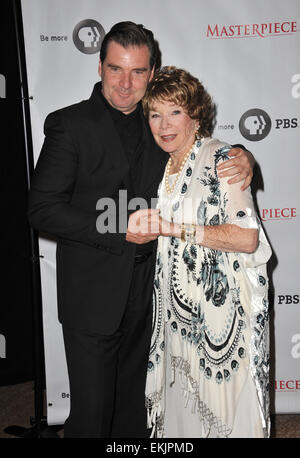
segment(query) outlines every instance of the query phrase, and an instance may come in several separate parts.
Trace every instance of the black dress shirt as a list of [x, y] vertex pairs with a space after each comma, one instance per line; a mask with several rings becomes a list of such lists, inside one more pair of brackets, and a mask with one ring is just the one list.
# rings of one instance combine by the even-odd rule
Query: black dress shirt
[[[127, 115], [111, 106], [101, 92], [101, 94], [104, 102], [111, 116], [121, 141], [121, 143], [130, 166], [130, 170], [135, 197], [138, 197], [139, 187], [139, 182], [141, 175], [141, 162], [143, 146], [142, 125], [142, 120], [143, 112], [141, 103], [139, 103], [134, 111]], [[146, 244], [136, 245], [136, 255], [152, 253], [154, 242], [150, 242]]]
[[139, 103], [134, 111], [127, 115], [111, 106], [102, 94], [104, 102], [111, 116], [121, 141], [122, 146], [127, 157], [130, 167], [131, 175], [136, 196], [138, 196], [139, 181], [141, 164], [140, 161], [142, 150], [142, 118], [143, 114], [141, 104]]

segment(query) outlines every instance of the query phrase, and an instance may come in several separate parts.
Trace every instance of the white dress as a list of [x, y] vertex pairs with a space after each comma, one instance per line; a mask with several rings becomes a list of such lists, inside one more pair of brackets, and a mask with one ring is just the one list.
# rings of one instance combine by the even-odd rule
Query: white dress
[[253, 254], [223, 252], [189, 244], [174, 237], [159, 237], [153, 299], [153, 330], [149, 360], [146, 390], [146, 403], [148, 410], [148, 425], [157, 437], [268, 437], [270, 425], [269, 418], [269, 356], [268, 333], [268, 284], [266, 264], [271, 254], [271, 250], [255, 212], [250, 190], [240, 191], [241, 184], [227, 185], [227, 179], [218, 179], [216, 167], [220, 162], [228, 159], [229, 146], [214, 139], [208, 138], [196, 142], [172, 194], [168, 195], [165, 190], [164, 177], [160, 187], [158, 203], [162, 217], [170, 221], [209, 225], [234, 224], [244, 228], [257, 228], [259, 232], [259, 246]]

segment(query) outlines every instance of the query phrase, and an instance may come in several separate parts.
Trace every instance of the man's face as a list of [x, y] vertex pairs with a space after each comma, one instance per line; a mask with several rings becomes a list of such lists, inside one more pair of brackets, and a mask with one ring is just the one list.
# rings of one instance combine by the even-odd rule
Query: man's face
[[125, 114], [129, 114], [136, 108], [137, 104], [144, 96], [148, 83], [153, 76], [154, 70], [150, 68], [150, 53], [147, 45], [139, 46], [130, 46], [126, 48], [115, 42], [111, 41], [108, 46], [105, 60], [99, 63], [99, 74], [102, 80], [102, 91], [104, 96], [112, 106]]

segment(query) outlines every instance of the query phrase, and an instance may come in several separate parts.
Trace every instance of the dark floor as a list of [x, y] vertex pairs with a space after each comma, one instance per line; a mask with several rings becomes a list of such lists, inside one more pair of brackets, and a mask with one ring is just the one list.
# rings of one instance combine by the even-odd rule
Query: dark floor
[[[0, 438], [15, 438], [24, 433], [32, 431], [30, 422], [30, 418], [34, 416], [34, 400], [33, 381], [25, 383], [0, 387]], [[289, 415], [275, 415], [272, 419], [272, 430], [271, 437], [276, 438], [300, 438], [300, 415]], [[52, 433], [62, 437], [63, 435], [63, 430]], [[10, 428], [11, 434], [4, 430], [11, 426], [16, 426], [19, 428]]]

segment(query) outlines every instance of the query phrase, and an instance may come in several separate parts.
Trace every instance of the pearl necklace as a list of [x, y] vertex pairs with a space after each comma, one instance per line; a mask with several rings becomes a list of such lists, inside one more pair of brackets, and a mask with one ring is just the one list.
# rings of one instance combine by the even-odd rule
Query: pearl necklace
[[176, 177], [172, 186], [170, 186], [169, 181], [170, 170], [172, 158], [170, 157], [167, 164], [166, 169], [165, 180], [165, 184], [166, 190], [169, 195], [173, 192], [175, 188], [182, 171], [185, 164], [187, 160], [193, 149], [194, 145], [193, 145], [191, 149], [186, 153], [182, 160], [180, 164], [179, 170], [176, 175]]

